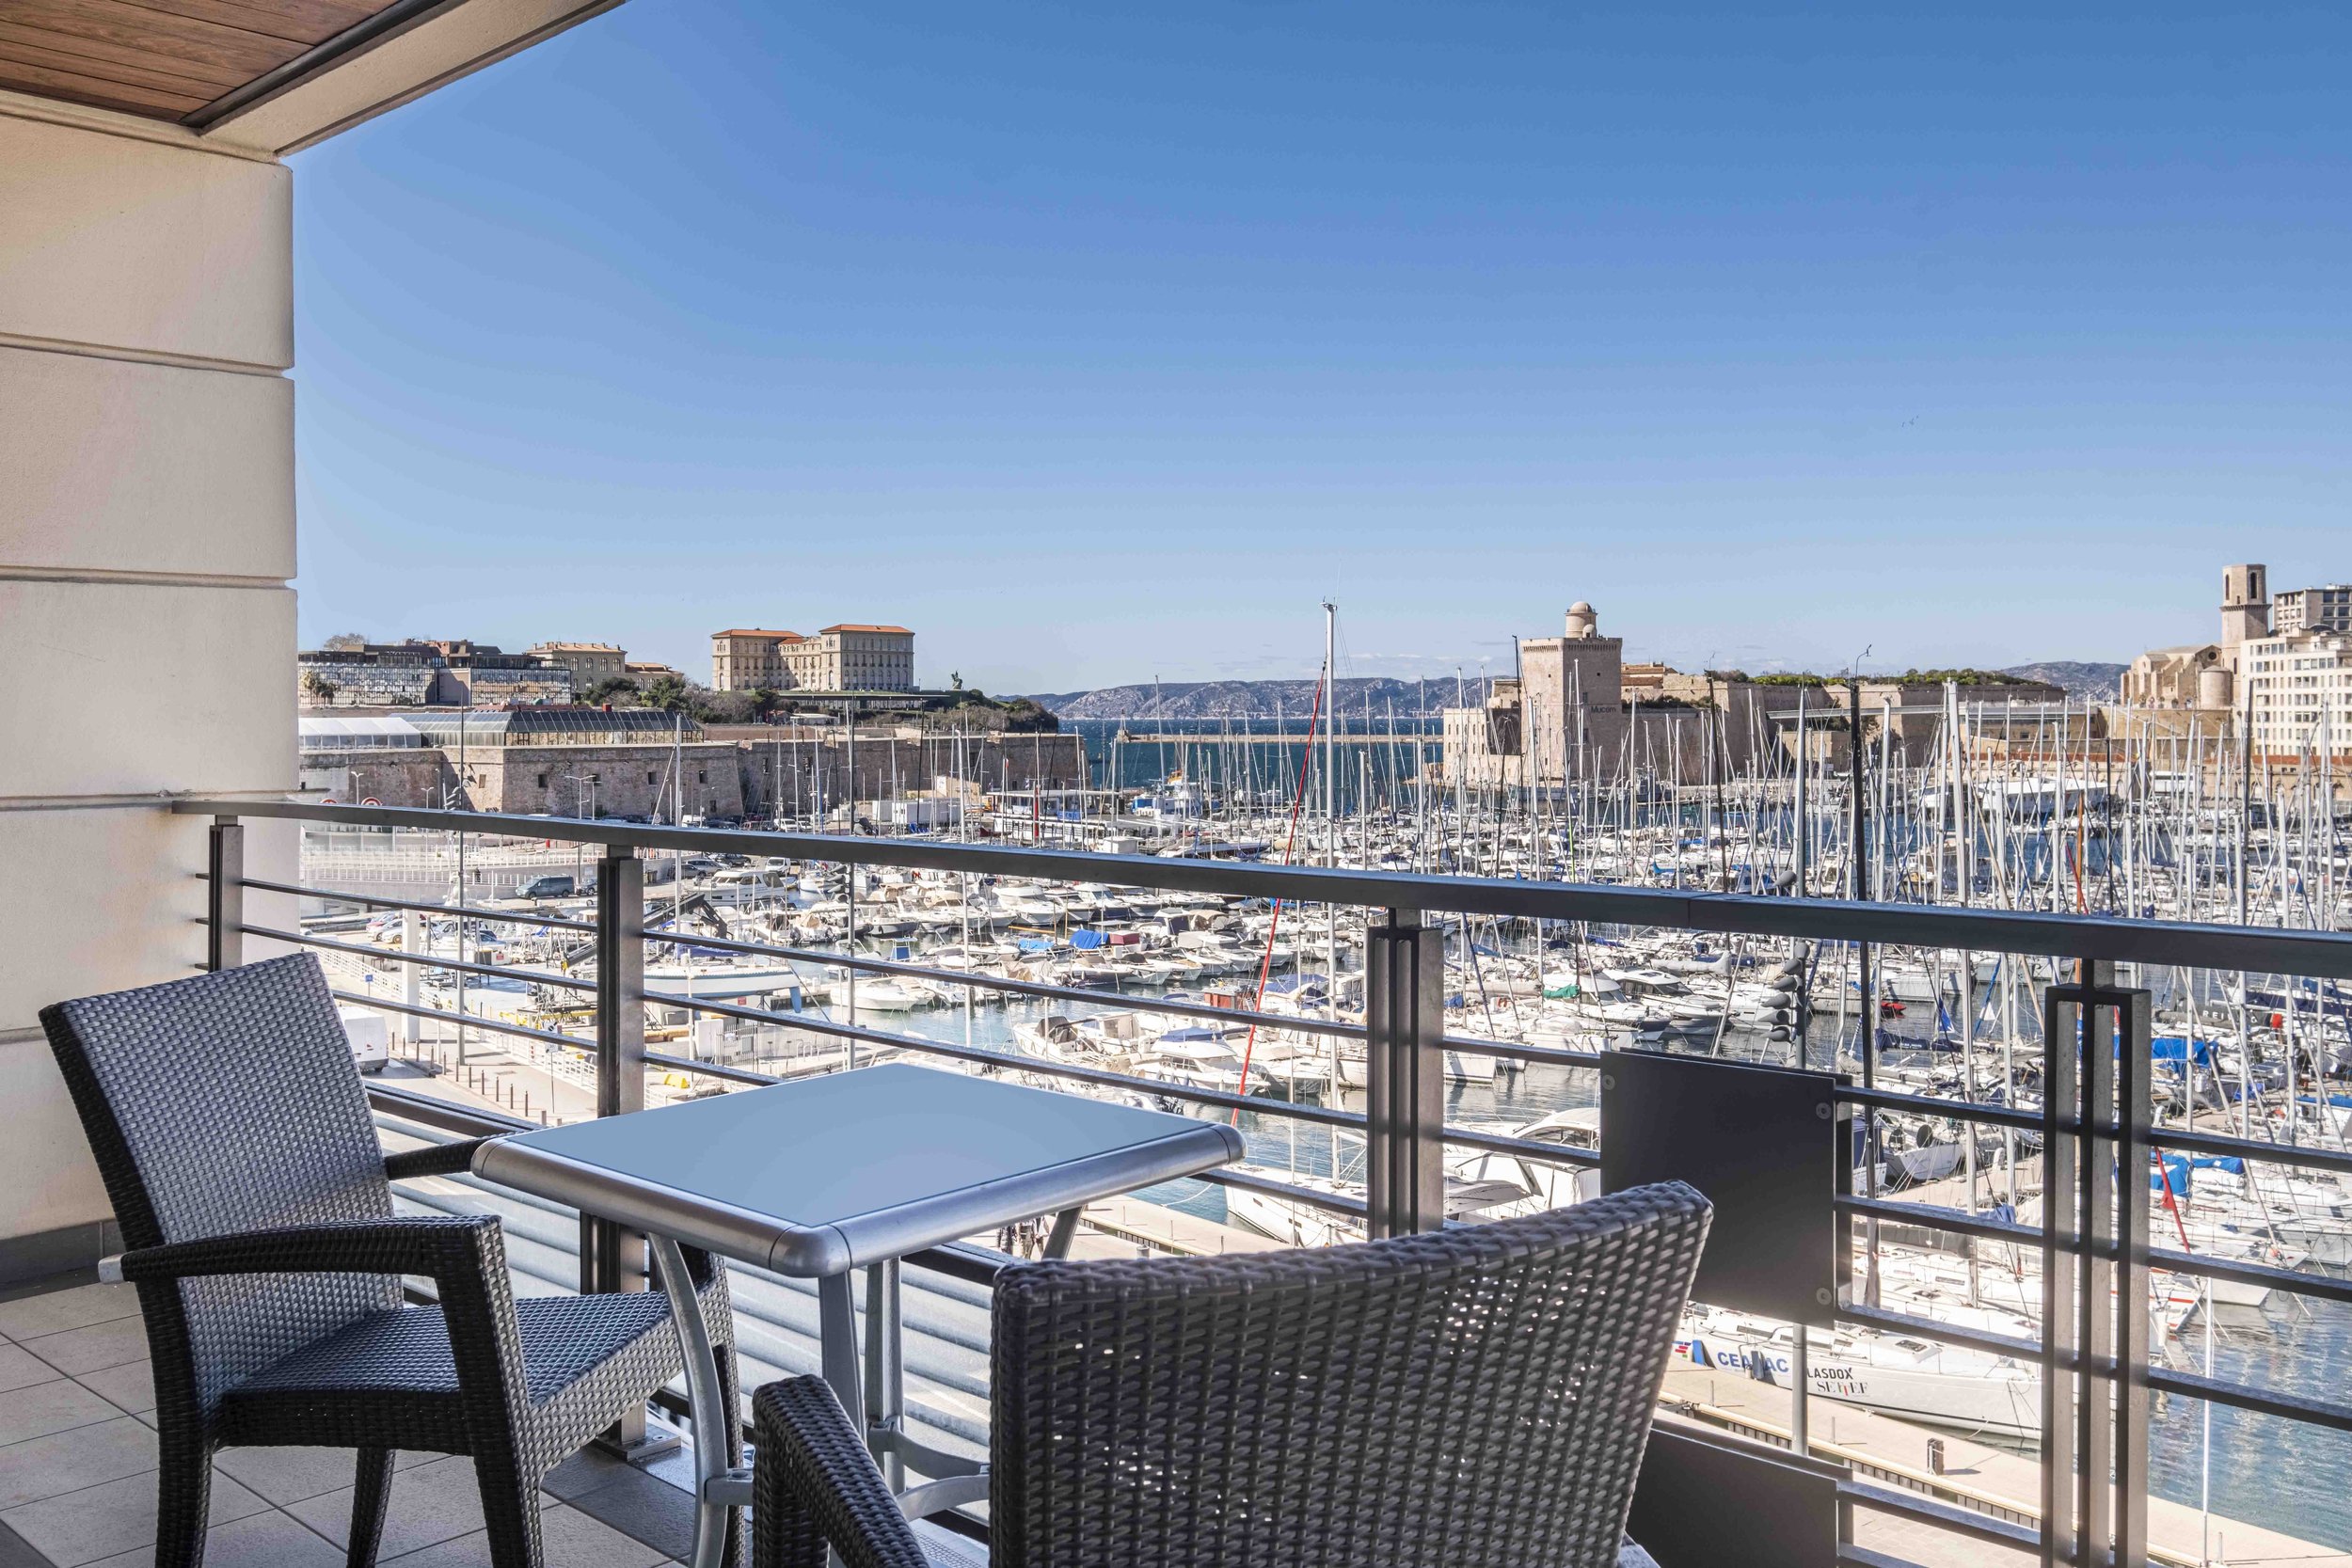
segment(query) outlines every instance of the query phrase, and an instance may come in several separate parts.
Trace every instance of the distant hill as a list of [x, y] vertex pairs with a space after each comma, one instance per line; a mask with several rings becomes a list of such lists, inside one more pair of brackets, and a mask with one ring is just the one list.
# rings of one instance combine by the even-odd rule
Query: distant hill
[[[1315, 705], [1316, 680], [1301, 679], [1127, 685], [1085, 691], [1031, 694], [1031, 700], [1067, 721], [1140, 719], [1183, 720], [1306, 718]], [[1337, 680], [1334, 687], [1334, 703], [1343, 715], [1360, 719], [1369, 710], [1375, 719], [1432, 713], [1455, 702], [1455, 684], [1451, 677], [1423, 683], [1379, 677]]]
[[2008, 667], [2002, 673], [2026, 678], [2039, 680], [2060, 687], [2071, 695], [2109, 701], [2119, 695], [2121, 678], [2129, 666], [2120, 663], [2054, 660]]

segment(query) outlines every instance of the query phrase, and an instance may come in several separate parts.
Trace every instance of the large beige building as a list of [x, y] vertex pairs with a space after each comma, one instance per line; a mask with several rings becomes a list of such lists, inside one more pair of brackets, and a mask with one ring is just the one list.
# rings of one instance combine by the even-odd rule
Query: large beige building
[[2242, 706], [2256, 751], [2272, 754], [2315, 751], [2338, 757], [2352, 754], [2352, 631], [2297, 630], [2247, 641], [2238, 680], [2243, 691]]
[[712, 688], [721, 690], [881, 691], [914, 689], [913, 632], [904, 626], [866, 624], [839, 624], [807, 635], [787, 630], [734, 628], [712, 634]]

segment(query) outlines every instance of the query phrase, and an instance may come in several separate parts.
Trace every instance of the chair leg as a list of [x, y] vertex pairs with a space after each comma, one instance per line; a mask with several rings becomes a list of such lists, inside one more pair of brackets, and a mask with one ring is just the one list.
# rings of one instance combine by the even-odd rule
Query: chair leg
[[[740, 1411], [739, 1362], [732, 1342], [715, 1348], [724, 1405], [732, 1416]], [[728, 1509], [727, 1513], [727, 1532], [721, 1561], [724, 1568], [740, 1568], [744, 1544], [743, 1514], [741, 1509]], [[728, 1456], [730, 1466], [740, 1463], [741, 1452], [739, 1441], [735, 1451]]]
[[509, 1457], [477, 1456], [475, 1464], [487, 1530], [492, 1568], [544, 1568], [537, 1480], [521, 1475]]
[[157, 1568], [202, 1568], [209, 1514], [210, 1453], [204, 1443], [167, 1431], [161, 1435], [158, 1480], [158, 1513], [154, 1559]]
[[354, 1498], [347, 1552], [347, 1568], [373, 1568], [378, 1553], [393, 1468], [393, 1450], [383, 1448], [361, 1448], [358, 1453]]

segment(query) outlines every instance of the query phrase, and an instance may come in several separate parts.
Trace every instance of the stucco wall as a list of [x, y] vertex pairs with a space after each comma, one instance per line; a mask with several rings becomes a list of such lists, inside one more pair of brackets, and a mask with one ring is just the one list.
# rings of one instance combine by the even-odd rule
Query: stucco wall
[[[34, 1016], [42, 1005], [77, 994], [180, 977], [200, 958], [205, 821], [163, 811], [163, 794], [285, 790], [294, 783], [295, 728], [284, 673], [294, 650], [293, 405], [289, 171], [275, 162], [195, 150], [159, 133], [61, 123], [0, 105], [0, 863], [9, 867], [0, 934], [0, 1241], [89, 1223], [108, 1212], [83, 1137]], [[291, 835], [256, 829], [247, 853], [259, 875], [291, 878]]]

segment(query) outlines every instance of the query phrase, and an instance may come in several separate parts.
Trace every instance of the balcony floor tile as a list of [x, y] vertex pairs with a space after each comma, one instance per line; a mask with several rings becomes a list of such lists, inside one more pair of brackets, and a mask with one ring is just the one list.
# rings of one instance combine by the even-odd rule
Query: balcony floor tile
[[[387, 1560], [484, 1529], [484, 1518], [472, 1460], [463, 1457], [442, 1455], [394, 1475], [379, 1557]], [[289, 1512], [339, 1546], [348, 1541], [353, 1488], [348, 1485], [292, 1505]], [[541, 1493], [542, 1507], [554, 1501]]]
[[0, 1301], [0, 1337], [19, 1341], [125, 1318], [135, 1318], [139, 1312], [135, 1287], [128, 1284], [93, 1282]]
[[97, 1393], [118, 1407], [133, 1415], [143, 1415], [153, 1410], [156, 1402], [151, 1363], [144, 1358], [118, 1366], [74, 1374], [74, 1381]]
[[68, 1376], [97, 1371], [145, 1360], [149, 1353], [143, 1318], [135, 1315], [34, 1338], [18, 1339], [16, 1344]]
[[[206, 1540], [206, 1563], [223, 1568], [339, 1568], [346, 1561], [343, 1552], [287, 1514], [272, 1510], [209, 1528]], [[151, 1543], [102, 1560], [93, 1568], [138, 1568], [153, 1562]]]
[[10, 1444], [114, 1418], [124, 1413], [96, 1394], [67, 1378], [58, 1377], [48, 1382], [13, 1390], [0, 1403], [0, 1445]]
[[[143, 1547], [151, 1558], [157, 1511], [156, 1484], [153, 1476], [143, 1473], [66, 1493], [0, 1513], [0, 1519], [58, 1568], [72, 1568]], [[268, 1504], [238, 1483], [216, 1474], [213, 1480], [210, 1519], [216, 1527], [268, 1511]]]
[[0, 1447], [0, 1512], [128, 1477], [146, 1474], [157, 1467], [157, 1439], [154, 1431], [129, 1415]]

